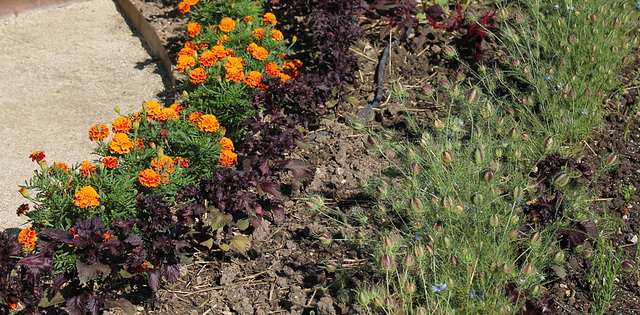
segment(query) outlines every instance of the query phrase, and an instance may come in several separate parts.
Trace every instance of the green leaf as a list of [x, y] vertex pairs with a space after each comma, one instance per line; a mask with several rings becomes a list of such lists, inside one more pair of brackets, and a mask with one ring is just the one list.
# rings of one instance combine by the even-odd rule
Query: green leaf
[[210, 238], [207, 240], [199, 243], [199, 244], [208, 248], [209, 249], [211, 249], [213, 245], [213, 240], [214, 239]]
[[345, 98], [345, 101], [350, 103], [355, 106], [359, 106], [360, 104], [357, 98], [353, 97], [354, 96], [350, 96]]
[[247, 229], [249, 227], [249, 223], [250, 224], [248, 219], [241, 219], [243, 220], [238, 220], [236, 224], [239, 229], [243, 231]]
[[133, 276], [133, 274], [132, 274], [127, 271], [123, 269], [124, 270], [120, 270], [120, 276], [126, 279], [132, 278]]
[[76, 260], [76, 266], [78, 273], [78, 278], [81, 284], [93, 279], [97, 278], [100, 274], [105, 277], [109, 275], [110, 271], [109, 266], [101, 264], [88, 265], [81, 262], [82, 261]]
[[224, 251], [228, 251], [230, 250], [230, 246], [231, 245], [224, 243], [219, 245], [220, 249], [222, 249]]
[[251, 246], [251, 242], [247, 236], [245, 235], [235, 235], [231, 240], [231, 245], [232, 245], [239, 250], [243, 252], [247, 251]]
[[230, 222], [231, 222], [233, 218], [232, 215], [228, 214], [224, 214], [218, 211], [212, 211], [209, 213], [211, 217], [211, 226], [213, 230], [217, 230], [224, 227], [226, 225]]
[[327, 108], [331, 108], [335, 107], [338, 102], [337, 98], [336, 100], [329, 100], [325, 102], [325, 105]]
[[554, 265], [550, 267], [556, 274], [559, 278], [563, 279], [565, 278], [567, 274], [566, 269], [562, 266], [561, 266]]
[[38, 304], [39, 307], [46, 308], [66, 301], [65, 299], [60, 292], [57, 292], [55, 296], [50, 300], [47, 299], [48, 294], [45, 294]]

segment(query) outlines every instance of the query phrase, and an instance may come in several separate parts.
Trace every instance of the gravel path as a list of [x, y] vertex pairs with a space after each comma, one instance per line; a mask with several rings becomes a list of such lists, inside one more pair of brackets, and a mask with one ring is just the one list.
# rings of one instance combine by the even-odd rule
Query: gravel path
[[19, 186], [29, 179], [38, 166], [27, 157], [35, 150], [44, 150], [48, 164], [59, 161], [70, 165], [97, 158], [90, 154], [95, 145], [86, 137], [89, 127], [97, 123], [110, 124], [117, 116], [113, 108], [118, 105], [124, 114], [139, 110], [143, 101], [158, 100], [157, 95], [165, 90], [160, 68], [145, 47], [142, 39], [132, 32], [112, 0], [90, 0], [52, 9], [22, 14], [0, 20], [0, 122], [0, 230], [25, 227], [26, 218], [17, 216], [15, 212], [18, 206], [27, 201], [18, 192]]

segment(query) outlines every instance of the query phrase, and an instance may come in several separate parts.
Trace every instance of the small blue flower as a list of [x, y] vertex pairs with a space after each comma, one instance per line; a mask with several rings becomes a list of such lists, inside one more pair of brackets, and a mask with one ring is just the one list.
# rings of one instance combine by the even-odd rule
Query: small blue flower
[[484, 293], [480, 291], [474, 290], [473, 289], [470, 293], [470, 297], [471, 299], [476, 298], [483, 300], [484, 298]]
[[431, 289], [432, 289], [432, 292], [440, 292], [446, 290], [447, 290], [447, 286], [446, 281], [445, 283], [433, 285]]
[[588, 110], [586, 109], [582, 109], [581, 114], [586, 115], [588, 115]]
[[640, 2], [639, 0], [636, 4], [636, 8], [639, 9], [640, 9]]
[[549, 82], [550, 80], [551, 82], [551, 76], [550, 75], [546, 75], [545, 78], [545, 80]]

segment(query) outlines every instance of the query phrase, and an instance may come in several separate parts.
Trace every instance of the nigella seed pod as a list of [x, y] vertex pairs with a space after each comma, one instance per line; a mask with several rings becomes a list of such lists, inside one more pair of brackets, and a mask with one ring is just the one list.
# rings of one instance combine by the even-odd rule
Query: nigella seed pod
[[516, 128], [512, 128], [509, 132], [510, 137], [515, 140], [515, 139], [519, 138], [520, 134], [519, 130]]
[[373, 305], [378, 308], [382, 308], [384, 305], [384, 298], [379, 296], [376, 296], [373, 300]]
[[330, 235], [325, 234], [321, 234], [318, 238], [321, 244], [327, 246], [331, 244], [333, 240]]
[[484, 151], [480, 148], [476, 149], [475, 149], [473, 153], [474, 155], [474, 160], [475, 164], [479, 165], [483, 164], [485, 160], [485, 156]]
[[365, 179], [358, 177], [356, 180], [358, 184], [358, 185], [363, 186], [364, 186], [368, 183], [367, 182]]
[[381, 265], [384, 270], [388, 271], [392, 269], [394, 265], [394, 263], [393, 259], [390, 255], [386, 254], [383, 254], [381, 258]]
[[565, 173], [561, 173], [555, 177], [552, 184], [558, 188], [562, 188], [566, 186], [569, 182], [571, 179], [569, 175]]
[[417, 289], [416, 285], [412, 282], [408, 282], [406, 285], [406, 291], [410, 294], [411, 294], [415, 293]]
[[635, 267], [633, 263], [633, 262], [625, 260], [625, 261], [622, 262], [621, 265], [622, 270], [626, 272], [630, 272], [634, 271]]
[[478, 70], [480, 73], [485, 74], [487, 70], [487, 69], [486, 65], [482, 64], [478, 66]]
[[531, 289], [531, 294], [533, 297], [537, 297], [540, 294], [541, 290], [542, 290], [540, 285], [536, 284]]
[[535, 269], [535, 267], [531, 264], [527, 264], [523, 267], [522, 272], [522, 273], [524, 276], [528, 276], [534, 273]]
[[560, 65], [563, 65], [567, 63], [567, 61], [566, 57], [561, 57], [559, 60]]
[[458, 81], [458, 83], [464, 80], [465, 79], [465, 75], [460, 71], [457, 71], [455, 74], [455, 79], [457, 83]]
[[410, 254], [406, 254], [403, 259], [403, 265], [409, 267], [414, 266], [416, 262], [414, 256]]
[[550, 75], [554, 73], [555, 71], [553, 67], [549, 67], [546, 72]]
[[449, 196], [445, 196], [443, 199], [443, 205], [445, 209], [449, 211], [453, 210], [454, 205], [453, 203], [453, 199]]
[[453, 255], [451, 255], [448, 260], [449, 265], [453, 266], [457, 266], [457, 265], [459, 262], [459, 258], [457, 256]]
[[413, 249], [413, 252], [416, 258], [421, 258], [425, 256], [425, 248], [421, 245], [417, 244], [419, 245], [415, 245]]
[[444, 126], [441, 120], [439, 119], [435, 119], [433, 123], [434, 128], [439, 129], [443, 128]]
[[453, 97], [457, 97], [460, 93], [460, 89], [458, 85], [455, 85], [450, 88], [450, 95]]
[[590, 259], [593, 255], [593, 250], [587, 249], [586, 249], [581, 252], [581, 256], [586, 259]]
[[513, 224], [516, 225], [520, 220], [519, 216], [515, 215], [513, 215], [510, 220], [512, 225]]
[[516, 150], [512, 152], [512, 157], [517, 160], [518, 158], [519, 160], [522, 154], [520, 150]]
[[562, 88], [563, 91], [565, 92], [569, 92], [571, 89], [571, 85], [569, 84], [564, 84]]
[[546, 137], [543, 142], [543, 148], [546, 150], [544, 151], [549, 151], [553, 149], [554, 145], [554, 141], [553, 137], [549, 136], [550, 137]]
[[596, 61], [596, 57], [594, 56], [590, 56], [589, 60], [591, 61], [589, 62], [593, 62], [592, 63]]
[[382, 196], [386, 196], [388, 192], [388, 183], [385, 181], [381, 181], [378, 187], [378, 191]]
[[423, 208], [423, 204], [421, 200], [421, 199], [414, 197], [411, 202], [411, 210], [414, 212], [418, 213], [422, 212]]
[[325, 270], [330, 273], [332, 273], [336, 272], [337, 268], [337, 266], [336, 265], [332, 263], [329, 263], [325, 265]]
[[489, 221], [490, 225], [490, 226], [494, 227], [498, 227], [500, 224], [500, 220], [498, 216], [494, 214], [494, 215], [491, 216]]
[[573, 34], [572, 34], [568, 37], [568, 41], [571, 43], [573, 43], [577, 42], [577, 37]]
[[520, 187], [519, 186], [514, 188], [513, 195], [514, 200], [517, 201], [524, 197], [524, 190]]
[[560, 250], [554, 254], [553, 260], [555, 264], [561, 265], [564, 263], [565, 259], [565, 255], [564, 251]]
[[489, 266], [489, 269], [493, 272], [497, 271], [500, 267], [500, 265], [497, 261], [493, 261]]
[[540, 244], [541, 242], [541, 236], [540, 232], [536, 231], [531, 236], [529, 240], [531, 246], [536, 246]]
[[612, 153], [605, 159], [604, 164], [605, 167], [611, 167], [615, 165], [618, 161], [618, 156], [615, 152], [613, 153]]
[[561, 94], [561, 97], [564, 99], [568, 99], [569, 95], [568, 93], [564, 92]]
[[454, 212], [459, 215], [463, 213], [464, 211], [464, 206], [461, 204], [457, 204], [455, 207]]
[[418, 163], [414, 162], [413, 162], [409, 164], [409, 169], [412, 174], [417, 175], [420, 173], [420, 167]]
[[530, 138], [530, 134], [526, 132], [523, 132], [522, 135], [522, 139], [525, 140], [529, 140]]
[[453, 46], [449, 45], [445, 45], [442, 49], [443, 54], [446, 59], [451, 59], [456, 57], [457, 56], [457, 52], [455, 48]]
[[442, 240], [442, 244], [444, 248], [450, 248], [451, 246], [451, 238], [447, 237], [449, 236], [444, 236]]
[[[499, 171], [501, 169], [501, 165], [498, 161], [494, 160], [492, 160], [491, 163], [491, 168], [494, 170]], [[496, 151], [496, 156], [502, 155], [502, 151], [499, 149], [497, 150]]]
[[479, 93], [477, 88], [474, 87], [470, 89], [467, 94], [465, 100], [467, 104], [471, 105], [476, 103], [479, 97]]
[[521, 61], [519, 59], [515, 59], [514, 61], [513, 59], [513, 65], [517, 68], [519, 68], [520, 64], [521, 66]]
[[595, 22], [596, 20], [597, 22], [597, 15], [595, 14], [590, 14], [589, 17], [590, 20]]
[[477, 206], [480, 206], [482, 203], [484, 199], [482, 194], [478, 193], [475, 193], [472, 198], [472, 203]]
[[502, 265], [502, 270], [503, 274], [508, 275], [509, 275], [513, 272], [514, 266], [511, 264], [507, 262]]
[[394, 136], [393, 132], [386, 130], [382, 132], [382, 134], [385, 139], [388, 140], [392, 140]]
[[488, 168], [480, 172], [480, 179], [484, 181], [485, 182], [491, 182], [493, 179], [494, 175], [491, 169]]
[[374, 135], [369, 135], [367, 138], [367, 143], [373, 148], [379, 148], [381, 145], [381, 141], [377, 135], [373, 134]]
[[525, 65], [522, 70], [524, 74], [529, 74], [530, 72], [531, 71], [529, 66], [527, 65]]
[[454, 157], [452, 153], [453, 152], [448, 151], [444, 151], [442, 154], [442, 159], [445, 164], [448, 164], [452, 162]]
[[432, 95], [435, 90], [434, 89], [431, 85], [427, 84], [425, 84], [421, 89], [421, 91], [423, 95], [428, 97], [428, 96]]
[[396, 244], [395, 239], [393, 236], [388, 235], [383, 238], [383, 247], [388, 250], [393, 248], [395, 245]]

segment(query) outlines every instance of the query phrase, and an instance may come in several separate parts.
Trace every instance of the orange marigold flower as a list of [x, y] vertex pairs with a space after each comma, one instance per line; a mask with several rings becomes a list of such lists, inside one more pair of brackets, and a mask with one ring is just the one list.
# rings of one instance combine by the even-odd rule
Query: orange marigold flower
[[121, 133], [129, 131], [132, 127], [132, 123], [127, 117], [121, 116], [120, 116], [113, 121], [112, 126], [112, 131], [115, 133]]
[[143, 102], [143, 107], [145, 110], [147, 114], [147, 118], [148, 120], [156, 118], [162, 114], [162, 107], [158, 102], [154, 101], [151, 101], [147, 102]]
[[228, 72], [225, 76], [225, 81], [230, 81], [241, 82], [244, 80], [245, 76], [243, 72]]
[[32, 159], [32, 161], [39, 161], [37, 162], [44, 160], [45, 156], [44, 151], [40, 150], [36, 151], [35, 150], [32, 154], [28, 155], [30, 156], [28, 157]]
[[288, 80], [293, 78], [289, 75], [285, 73], [280, 73], [279, 76], [282, 82], [286, 82]]
[[55, 162], [51, 169], [55, 171], [60, 170], [64, 172], [68, 173], [70, 170], [69, 166], [66, 163], [62, 162]]
[[84, 176], [91, 177], [92, 177], [96, 169], [96, 168], [91, 162], [87, 161], [83, 161], [81, 164], [80, 171], [79, 173]]
[[234, 145], [231, 139], [227, 138], [228, 137], [223, 137], [222, 139], [217, 142], [220, 144], [223, 149], [234, 151], [235, 150]]
[[211, 46], [207, 43], [199, 41], [195, 46], [195, 48], [197, 51], [201, 51], [209, 48]]
[[257, 71], [251, 71], [244, 77], [244, 81], [249, 87], [253, 88], [257, 87], [260, 83], [262, 78], [262, 73], [261, 73]]
[[17, 208], [16, 213], [19, 216], [21, 216], [28, 212], [30, 208], [29, 204], [25, 203], [23, 203]]
[[224, 45], [224, 43], [230, 40], [230, 37], [228, 35], [224, 34], [222, 34], [218, 39], [216, 42], [217, 45]]
[[227, 56], [225, 48], [221, 45], [216, 45], [211, 48], [211, 51], [218, 60], [222, 60], [226, 58], [227, 58]]
[[134, 143], [130, 139], [126, 133], [116, 133], [109, 144], [110, 151], [111, 153], [126, 154], [130, 152], [134, 147]]
[[104, 124], [96, 124], [89, 129], [88, 135], [90, 140], [93, 141], [97, 141], [101, 139], [105, 139], [108, 138], [110, 132], [108, 126]]
[[103, 163], [105, 166], [106, 167], [110, 169], [114, 169], [118, 166], [119, 160], [117, 157], [111, 156], [105, 156], [103, 159]]
[[28, 191], [25, 187], [22, 187], [18, 190], [19, 192], [23, 197], [28, 198], [30, 197], [30, 195]]
[[188, 48], [195, 49], [195, 43], [194, 45], [193, 41], [187, 41], [185, 42], [183, 47]]
[[152, 160], [150, 164], [155, 171], [160, 172], [166, 172], [171, 173], [175, 172], [175, 170], [174, 166], [175, 166], [174, 162], [172, 158], [166, 155], [164, 155], [159, 159], [156, 157]]
[[235, 24], [236, 24], [234, 20], [228, 17], [226, 17], [222, 19], [219, 25], [219, 29], [223, 32], [227, 33], [233, 31], [235, 28]]
[[274, 62], [270, 62], [265, 65], [265, 70], [269, 75], [274, 77], [279, 75], [280, 71], [280, 67], [275, 63]]
[[[192, 6], [198, 3], [200, 1], [198, 0], [184, 0], [184, 2], [185, 2], [191, 6]], [[212, 0], [211, 2], [213, 2]]]
[[179, 167], [184, 168], [188, 168], [190, 163], [191, 162], [187, 159], [182, 157], [175, 157], [174, 160], [175, 165], [179, 165]]
[[187, 120], [193, 123], [198, 124], [202, 118], [203, 114], [199, 112], [194, 112], [190, 114], [189, 115]]
[[260, 47], [257, 44], [252, 42], [253, 43], [250, 43], [247, 47], [246, 51], [249, 55], [250, 54], [258, 47]]
[[268, 12], [264, 14], [262, 20], [265, 25], [272, 25], [272, 26], [276, 25], [277, 21], [276, 22], [276, 17], [273, 13], [269, 12]]
[[189, 78], [190, 82], [194, 84], [198, 84], [206, 81], [207, 75], [204, 69], [202, 68], [194, 68], [189, 74]]
[[230, 57], [234, 57], [236, 55], [235, 50], [234, 50], [230, 48], [226, 48], [225, 51], [226, 56]]
[[254, 51], [252, 53], [252, 57], [258, 60], [262, 61], [268, 58], [269, 54], [268, 50], [266, 48], [259, 46], [260, 47], [256, 47]]
[[243, 66], [244, 62], [243, 58], [237, 57], [229, 57], [226, 62], [224, 66], [224, 68], [228, 74], [229, 73], [242, 72], [243, 70]]
[[258, 38], [261, 39], [264, 37], [266, 30], [262, 28], [257, 28], [252, 31], [252, 33], [253, 35]]
[[106, 242], [113, 238], [113, 234], [111, 234], [107, 232], [103, 233], [103, 240]]
[[141, 184], [142, 185], [146, 187], [156, 187], [160, 184], [160, 180], [161, 182], [160, 176], [155, 170], [151, 169], [145, 169], [138, 174], [138, 179]]
[[17, 309], [18, 308], [18, 304], [16, 303], [11, 303], [9, 306], [9, 311], [13, 311]]
[[192, 56], [183, 55], [178, 57], [178, 60], [176, 64], [176, 69], [180, 72], [182, 73], [190, 68], [195, 66], [195, 58]]
[[173, 103], [169, 108], [170, 108], [174, 111], [175, 115], [174, 117], [175, 119], [179, 118], [179, 116], [182, 111], [183, 107], [182, 105], [177, 103]]
[[28, 227], [20, 231], [18, 238], [18, 242], [23, 246], [23, 250], [28, 251], [32, 250], [35, 246], [35, 239], [37, 236], [37, 232], [32, 227]]
[[[142, 139], [138, 138], [137, 140], [136, 138], [136, 144], [139, 150], [143, 150], [144, 148], [144, 143]], [[151, 144], [153, 144], [152, 142]]]
[[254, 19], [254, 17], [252, 16], [246, 16], [243, 20], [243, 21], [248, 23], [249, 22], [253, 21]]
[[141, 120], [142, 116], [142, 113], [138, 112], [136, 112], [129, 115], [129, 120], [133, 123]]
[[215, 116], [210, 114], [205, 114], [207, 115], [202, 115], [201, 119], [199, 120], [198, 125], [199, 129], [203, 132], [214, 132], [218, 131], [220, 126], [218, 121], [216, 117]]
[[284, 39], [283, 33], [275, 29], [270, 31], [272, 40], [276, 41], [280, 41]]
[[190, 22], [187, 26], [187, 32], [188, 36], [193, 37], [197, 36], [200, 32], [201, 31], [201, 27], [199, 23], [195, 22]]
[[222, 165], [227, 166], [237, 165], [237, 154], [228, 149], [224, 149], [220, 154], [220, 158], [219, 161]]
[[204, 67], [208, 67], [212, 66], [216, 64], [218, 58], [217, 58], [215, 53], [211, 51], [205, 51], [199, 56], [198, 61], [199, 65]]
[[184, 1], [178, 4], [178, 10], [181, 14], [185, 14], [189, 12], [190, 10], [190, 5]]
[[73, 202], [77, 207], [85, 208], [89, 207], [93, 208], [97, 207], [100, 203], [98, 199], [99, 199], [99, 195], [95, 189], [91, 186], [85, 186], [76, 192], [74, 198]]
[[194, 57], [196, 53], [195, 47], [191, 47], [193, 44], [194, 43], [190, 41], [186, 43], [191, 43], [191, 46], [190, 44], [188, 48], [186, 44], [180, 51], [179, 50], [178, 56], [189, 56]]

